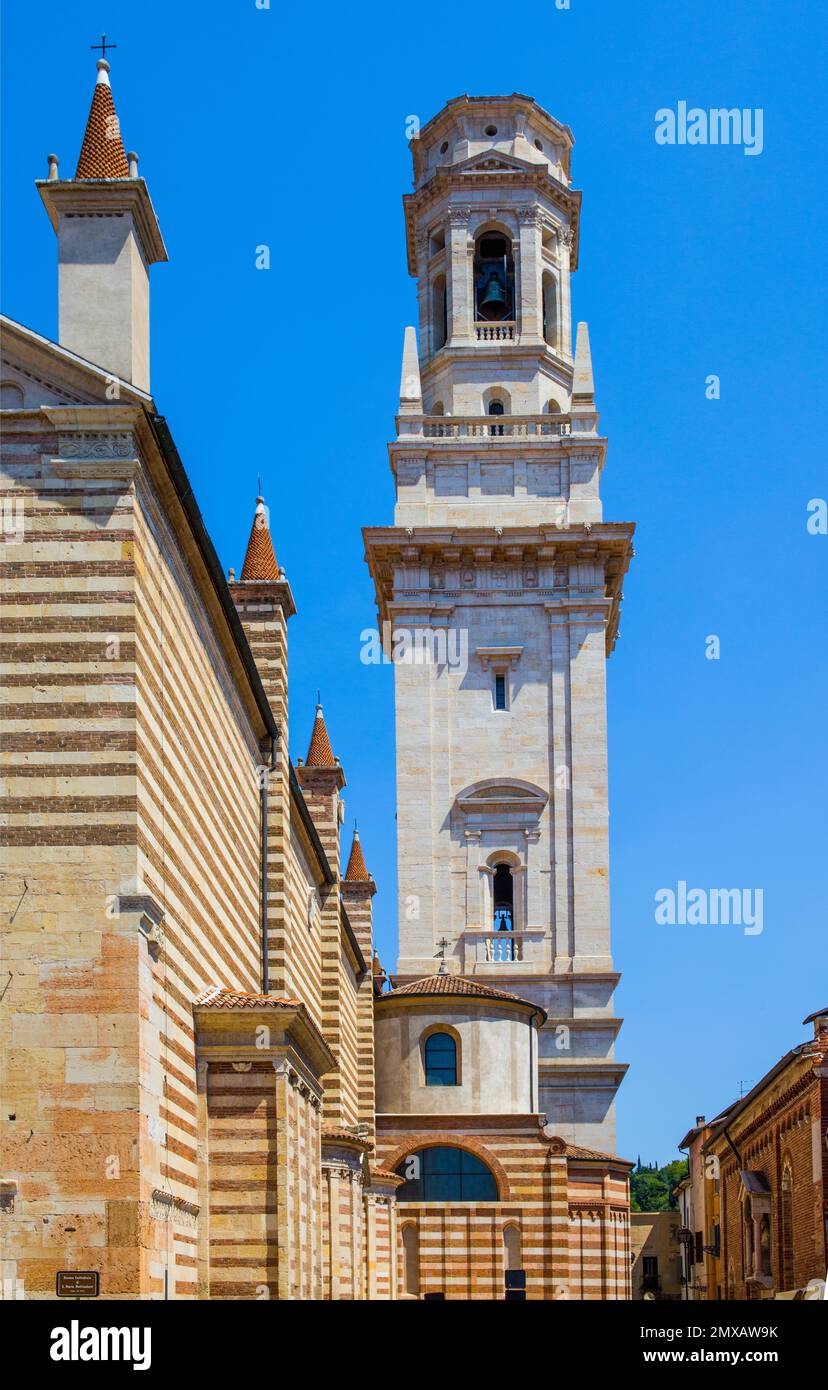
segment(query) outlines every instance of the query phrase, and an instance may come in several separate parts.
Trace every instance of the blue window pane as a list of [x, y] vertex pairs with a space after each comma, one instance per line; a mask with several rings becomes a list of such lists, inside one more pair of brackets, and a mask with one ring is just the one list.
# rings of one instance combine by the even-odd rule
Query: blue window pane
[[457, 1085], [456, 1046], [454, 1039], [448, 1033], [433, 1033], [426, 1039], [424, 1051], [426, 1085]]
[[[496, 1201], [498, 1197], [496, 1180], [483, 1161], [469, 1152], [448, 1146], [436, 1146], [421, 1151], [416, 1155], [420, 1165], [420, 1179], [406, 1181], [397, 1191], [397, 1201]], [[397, 1167], [397, 1172], [404, 1177], [410, 1162], [411, 1155]]]

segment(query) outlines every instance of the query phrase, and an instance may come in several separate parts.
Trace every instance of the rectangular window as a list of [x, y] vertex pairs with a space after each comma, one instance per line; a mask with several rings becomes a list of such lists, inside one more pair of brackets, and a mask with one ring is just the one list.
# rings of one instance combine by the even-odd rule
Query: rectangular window
[[496, 674], [494, 685], [494, 708], [497, 710], [504, 710], [507, 708], [506, 701], [506, 678], [504, 674]]

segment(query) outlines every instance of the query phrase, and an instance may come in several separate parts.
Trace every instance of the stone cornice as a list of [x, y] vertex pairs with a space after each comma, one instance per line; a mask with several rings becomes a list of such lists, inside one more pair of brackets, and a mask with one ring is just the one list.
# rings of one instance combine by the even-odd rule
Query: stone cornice
[[[364, 528], [365, 553], [374, 582], [381, 623], [420, 613], [432, 623], [436, 615], [448, 616], [459, 603], [465, 606], [491, 603], [493, 595], [501, 604], [542, 602], [552, 624], [595, 622], [605, 624], [607, 652], [611, 651], [617, 637], [623, 581], [632, 553], [633, 523], [586, 523], [573, 527], [539, 526], [449, 528], [412, 527]], [[574, 582], [566, 567], [585, 561], [602, 565], [604, 588]], [[406, 567], [419, 569], [429, 566], [432, 572], [428, 586], [413, 574], [410, 583], [397, 581], [396, 572]], [[540, 583], [539, 567], [543, 564], [548, 572], [555, 570], [554, 583]], [[444, 583], [445, 574], [460, 576], [448, 586]], [[492, 582], [493, 566], [501, 577], [499, 583]], [[433, 576], [437, 569], [443, 581], [438, 587]]]
[[[428, 180], [412, 193], [403, 195], [409, 273], [415, 278], [418, 273], [416, 250], [417, 221], [442, 197], [458, 192], [466, 199], [472, 191], [484, 188], [504, 192], [506, 186], [510, 194], [514, 191], [528, 189], [538, 197], [543, 196], [568, 219], [572, 239], [570, 269], [577, 270], [579, 247], [579, 225], [582, 193], [560, 182], [550, 171], [548, 165], [531, 163], [509, 155], [503, 161], [514, 165], [513, 169], [494, 169], [487, 171], [472, 167], [465, 169], [461, 166], [439, 166]], [[504, 203], [510, 212], [516, 213], [518, 204]]]
[[143, 256], [148, 263], [167, 261], [168, 257], [158, 222], [144, 178], [130, 179], [37, 180], [36, 184], [55, 232], [58, 232], [59, 215], [80, 216], [102, 216], [129, 213], [132, 217]]
[[9, 367], [57, 394], [78, 395], [78, 404], [84, 408], [81, 398], [103, 397], [111, 383], [118, 381], [121, 400], [117, 403], [101, 398], [97, 403], [101, 409], [116, 409], [127, 401], [152, 403], [152, 397], [124, 380], [4, 315], [0, 315], [3, 337], [3, 360]]

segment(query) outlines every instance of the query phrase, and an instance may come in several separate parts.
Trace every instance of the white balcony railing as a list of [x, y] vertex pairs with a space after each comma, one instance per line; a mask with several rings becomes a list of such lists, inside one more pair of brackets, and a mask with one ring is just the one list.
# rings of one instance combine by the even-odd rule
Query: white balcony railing
[[476, 341], [485, 342], [489, 341], [494, 342], [515, 341], [517, 326], [515, 321], [479, 321], [474, 323]]
[[495, 932], [475, 932], [473, 938], [468, 943], [472, 950], [478, 964], [509, 964], [524, 961], [524, 935], [520, 932], [503, 930]]
[[450, 439], [469, 438], [550, 438], [568, 436], [573, 432], [569, 415], [544, 415], [500, 416], [432, 416], [423, 418], [423, 433], [425, 437]]

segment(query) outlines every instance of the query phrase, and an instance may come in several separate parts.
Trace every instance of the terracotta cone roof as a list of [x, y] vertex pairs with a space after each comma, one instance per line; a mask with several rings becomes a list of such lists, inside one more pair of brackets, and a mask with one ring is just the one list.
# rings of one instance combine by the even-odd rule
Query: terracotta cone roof
[[279, 578], [279, 569], [275, 554], [263, 498], [258, 496], [254, 518], [241, 575], [241, 582], [252, 581], [275, 580]]
[[316, 705], [316, 715], [305, 765], [311, 767], [335, 767], [336, 765], [323, 715], [321, 703]]
[[351, 851], [345, 877], [345, 882], [371, 882], [371, 876], [368, 871], [365, 862], [358, 832], [355, 828]]
[[96, 179], [124, 179], [129, 177], [129, 169], [109, 81], [109, 64], [102, 58], [98, 63], [98, 74], [85, 133], [75, 176], [77, 180]]

